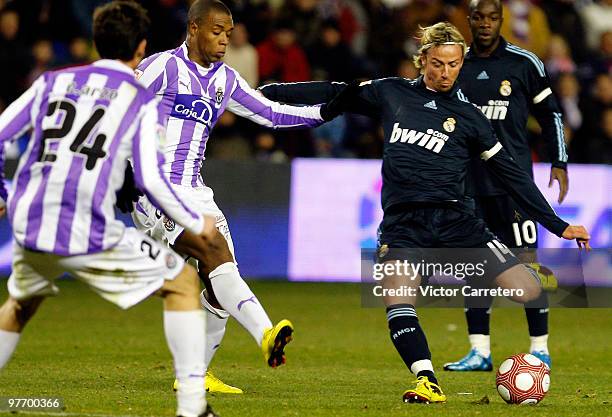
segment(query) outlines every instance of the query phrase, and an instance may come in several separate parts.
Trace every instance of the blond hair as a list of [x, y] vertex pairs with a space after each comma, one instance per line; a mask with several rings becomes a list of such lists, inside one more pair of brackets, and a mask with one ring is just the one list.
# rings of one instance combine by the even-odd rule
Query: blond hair
[[413, 61], [416, 68], [423, 72], [423, 66], [421, 61], [421, 57], [426, 55], [427, 51], [433, 47], [444, 45], [450, 45], [455, 44], [461, 46], [464, 56], [467, 51], [467, 45], [464, 38], [455, 26], [448, 22], [440, 22], [431, 26], [425, 27], [419, 27], [420, 31], [420, 47], [418, 51], [418, 54], [413, 56]]

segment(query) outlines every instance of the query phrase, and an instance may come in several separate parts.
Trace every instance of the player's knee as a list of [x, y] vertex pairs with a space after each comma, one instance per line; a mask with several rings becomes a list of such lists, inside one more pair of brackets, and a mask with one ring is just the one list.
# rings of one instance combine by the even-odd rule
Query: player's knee
[[520, 302], [525, 303], [529, 303], [527, 302], [533, 301], [540, 297], [542, 290], [539, 284], [535, 281], [531, 281], [526, 287], [524, 293], [523, 300]]
[[185, 265], [183, 272], [183, 285], [186, 294], [192, 296], [192, 295], [199, 296], [200, 288], [199, 281], [199, 277], [196, 270], [190, 265]]
[[215, 229], [214, 233], [206, 236], [201, 236], [201, 241], [198, 247], [198, 259], [206, 264], [210, 270], [226, 262], [233, 262], [233, 258], [226, 239], [219, 231]]

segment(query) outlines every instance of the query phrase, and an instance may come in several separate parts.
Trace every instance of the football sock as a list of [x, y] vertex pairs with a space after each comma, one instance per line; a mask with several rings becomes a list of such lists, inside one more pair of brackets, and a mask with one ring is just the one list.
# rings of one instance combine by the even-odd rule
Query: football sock
[[548, 334], [548, 320], [549, 308], [548, 293], [543, 291], [538, 298], [530, 302], [525, 304], [525, 310], [529, 331], [530, 336], [539, 336]]
[[470, 308], [466, 307], [465, 312], [466, 320], [469, 334], [477, 334], [490, 335], [490, 318], [491, 308]]
[[491, 354], [490, 345], [490, 335], [480, 334], [469, 334], [469, 338], [470, 344], [472, 349], [474, 349], [479, 352], [482, 356], [487, 357]]
[[548, 342], [548, 334], [544, 334], [546, 335], [536, 336], [531, 336], [530, 339], [531, 343], [530, 348], [530, 352], [542, 351], [548, 354], [548, 352], [549, 354], [547, 340]]
[[209, 274], [212, 287], [216, 297], [222, 307], [244, 327], [249, 332], [259, 345], [261, 345], [264, 331], [272, 326], [270, 319], [256, 297], [241, 277], [237, 267], [233, 262], [228, 262], [219, 266]]
[[426, 337], [420, 325], [413, 305], [409, 304], [398, 304], [387, 307], [387, 317], [391, 340], [407, 367], [418, 376], [420, 372], [429, 371], [432, 373], [426, 376], [433, 376], [433, 367], [431, 363], [431, 354], [428, 347]]
[[[491, 308], [469, 308], [465, 307], [465, 312], [468, 329], [469, 339], [471, 348], [476, 350], [483, 356], [488, 357], [490, 354], [490, 318]], [[481, 302], [486, 300], [483, 298]]]
[[198, 416], [203, 413], [206, 407], [206, 402], [204, 386], [205, 368], [204, 360], [205, 352], [205, 315], [202, 310], [195, 311], [164, 311], [164, 329], [167, 342], [174, 359], [175, 374], [178, 381], [177, 401], [178, 405], [177, 415], [190, 416]]
[[7, 331], [0, 329], [0, 369], [4, 367], [11, 357], [16, 348], [20, 338], [21, 333]]
[[420, 360], [413, 363], [410, 368], [413, 373], [418, 377], [424, 376], [428, 377], [429, 381], [437, 384], [438, 382], [433, 370], [433, 365], [431, 360], [423, 359], [425, 360]]
[[206, 368], [207, 370], [224, 336], [228, 319], [229, 318], [221, 318], [207, 310], [206, 310], [206, 340], [205, 363]]
[[543, 351], [548, 353], [548, 347], [547, 343], [548, 337], [548, 318], [549, 312], [548, 305], [548, 293], [542, 292], [538, 298], [525, 305], [525, 310], [531, 342], [531, 346], [530, 351]]

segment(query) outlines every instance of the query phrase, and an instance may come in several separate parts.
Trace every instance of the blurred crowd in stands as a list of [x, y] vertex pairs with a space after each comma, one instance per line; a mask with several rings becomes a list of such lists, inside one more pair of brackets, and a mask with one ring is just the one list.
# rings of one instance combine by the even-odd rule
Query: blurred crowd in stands
[[[467, 22], [468, 0], [226, 0], [234, 15], [235, 28], [225, 61], [238, 70], [253, 88], [272, 81], [287, 82], [314, 80], [348, 81], [357, 78], [374, 78], [392, 76], [411, 78], [419, 76], [410, 58], [417, 50], [416, 34], [419, 28], [445, 19], [456, 25], [469, 42], [471, 38]], [[508, 40], [537, 54], [546, 65], [564, 113], [565, 128], [571, 162], [612, 164], [612, 0], [504, 0], [504, 21], [501, 34]], [[105, 0], [0, 0], [0, 111], [26, 89], [37, 76], [49, 69], [89, 62], [97, 58], [91, 40], [91, 14]], [[295, 157], [380, 158], [382, 150], [382, 131], [375, 121], [356, 115], [346, 115], [316, 129], [308, 131], [270, 131], [226, 112], [216, 127], [208, 149], [208, 157], [231, 159], [256, 159], [283, 162]], [[184, 39], [189, 0], [139, 0], [149, 11], [154, 27], [150, 37], [148, 53], [174, 48]], [[530, 122], [534, 160], [546, 161], [547, 157], [536, 120]]]

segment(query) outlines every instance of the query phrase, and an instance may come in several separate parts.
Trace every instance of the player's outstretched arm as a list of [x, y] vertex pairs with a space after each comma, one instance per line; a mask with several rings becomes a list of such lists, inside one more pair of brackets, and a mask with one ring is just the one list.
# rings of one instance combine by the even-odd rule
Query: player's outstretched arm
[[173, 190], [167, 178], [160, 168], [163, 163], [163, 156], [159, 150], [161, 140], [159, 136], [165, 130], [157, 124], [158, 118], [156, 100], [152, 100], [142, 108], [137, 118], [138, 128], [132, 144], [132, 151], [135, 185], [144, 192], [154, 206], [158, 208], [168, 216], [191, 232], [197, 234], [201, 234], [205, 225], [203, 216], [190, 208], [177, 195]]
[[324, 81], [311, 81], [307, 82], [283, 83], [273, 83], [257, 88], [266, 98], [271, 100], [291, 104], [296, 104], [313, 105], [327, 103], [346, 87], [347, 83]]
[[254, 89], [250, 87], [246, 81], [235, 71], [236, 80], [232, 89], [227, 109], [239, 116], [244, 117], [258, 124], [275, 129], [288, 129], [316, 127], [322, 124], [326, 121], [321, 117], [320, 106], [296, 106], [285, 104], [270, 100]]
[[481, 156], [491, 167], [493, 172], [501, 181], [504, 186], [520, 206], [551, 232], [562, 238], [570, 240], [576, 239], [578, 247], [590, 250], [589, 242], [590, 237], [584, 226], [572, 226], [558, 217], [539, 190], [533, 181], [514, 161], [498, 142], [493, 149], [484, 152]]
[[345, 112], [356, 113], [372, 117], [378, 117], [378, 110], [368, 95], [366, 91], [372, 88], [372, 81], [354, 81], [350, 83], [327, 81], [313, 81], [309, 82], [285, 83], [269, 84], [258, 89], [268, 99], [286, 103], [310, 105], [324, 103], [321, 107], [321, 116], [326, 120], [330, 120]]

